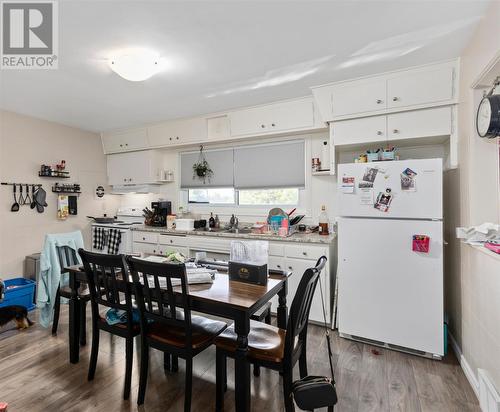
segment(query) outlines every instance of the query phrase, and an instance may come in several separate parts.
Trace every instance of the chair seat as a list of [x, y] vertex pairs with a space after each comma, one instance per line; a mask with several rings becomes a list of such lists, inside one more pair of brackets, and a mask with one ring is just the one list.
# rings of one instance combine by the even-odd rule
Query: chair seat
[[[99, 322], [101, 322], [105, 324], [109, 327], [116, 327], [120, 329], [126, 330], [127, 328], [127, 324], [125, 323], [119, 323], [112, 325], [108, 324], [105, 318], [101, 315], [99, 315]], [[140, 333], [140, 325], [136, 323], [134, 323], [132, 329], [133, 333], [137, 334]]]
[[[284, 353], [286, 330], [282, 329], [261, 322], [250, 320], [250, 332], [248, 336], [248, 357], [258, 360], [278, 363], [283, 361]], [[215, 339], [216, 347], [226, 351], [233, 352], [237, 350], [237, 335], [234, 329], [234, 325], [231, 325]]]
[[[212, 343], [213, 339], [224, 330], [228, 326], [225, 322], [213, 320], [202, 316], [196, 316], [191, 316], [192, 334], [192, 347], [195, 349], [205, 347]], [[181, 348], [185, 347], [185, 333], [183, 328], [159, 323], [156, 322], [149, 325], [147, 335], [149, 338], [165, 344]]]
[[[72, 297], [72, 291], [70, 287], [68, 286], [61, 286], [60, 289], [60, 296], [61, 296], [68, 299]], [[78, 297], [83, 300], [90, 301], [90, 292], [88, 288], [89, 287], [86, 288], [78, 291]]]

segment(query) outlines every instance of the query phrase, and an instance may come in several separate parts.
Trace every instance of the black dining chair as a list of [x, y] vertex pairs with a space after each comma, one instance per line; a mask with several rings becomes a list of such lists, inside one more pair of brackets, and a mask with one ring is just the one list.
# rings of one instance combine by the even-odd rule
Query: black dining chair
[[[70, 266], [78, 265], [80, 263], [77, 258], [76, 251], [68, 246], [56, 246], [56, 249], [61, 272], [61, 276], [67, 272], [63, 269]], [[72, 295], [72, 292], [69, 286], [63, 286], [59, 284], [54, 302], [54, 313], [52, 325], [52, 335], [57, 335], [58, 324], [59, 322], [61, 297], [70, 299]], [[80, 307], [81, 311], [80, 316], [80, 345], [84, 346], [86, 343], [86, 312], [87, 304], [90, 300], [90, 294], [88, 290], [86, 290], [78, 295], [81, 304]]]
[[141, 331], [141, 362], [138, 398], [137, 403], [140, 405], [144, 403], [148, 372], [149, 356], [149, 347], [153, 348], [185, 360], [185, 394], [184, 411], [191, 411], [192, 379], [192, 366], [194, 357], [212, 344], [217, 335], [227, 327], [226, 323], [191, 314], [185, 264], [147, 262], [130, 256], [127, 261], [131, 270], [140, 317]]
[[[255, 366], [260, 366], [279, 371], [283, 376], [283, 388], [286, 412], [295, 411], [292, 395], [293, 368], [298, 361], [299, 363], [300, 378], [307, 376], [307, 358], [306, 343], [309, 312], [316, 287], [322, 270], [326, 264], [327, 258], [323, 255], [317, 262], [315, 267], [307, 269], [302, 276], [290, 308], [290, 312], [286, 330], [281, 329], [261, 322], [250, 321], [250, 332], [248, 336], [248, 345], [247, 360]], [[224, 393], [227, 387], [227, 356], [234, 358], [238, 343], [234, 327], [230, 326], [215, 339], [216, 351], [216, 411], [223, 410]]]
[[[124, 399], [128, 399], [130, 395], [132, 367], [133, 361], [133, 339], [140, 334], [139, 324], [133, 322], [132, 290], [132, 285], [129, 279], [129, 272], [124, 255], [111, 255], [94, 253], [79, 249], [80, 254], [85, 270], [90, 291], [92, 314], [92, 344], [88, 376], [89, 381], [93, 380], [96, 370], [99, 348], [100, 330], [124, 338], [126, 342], [125, 354], [126, 358], [124, 393]], [[105, 318], [105, 313], [101, 314], [101, 307], [106, 310], [114, 309], [126, 312], [126, 323], [108, 324]]]

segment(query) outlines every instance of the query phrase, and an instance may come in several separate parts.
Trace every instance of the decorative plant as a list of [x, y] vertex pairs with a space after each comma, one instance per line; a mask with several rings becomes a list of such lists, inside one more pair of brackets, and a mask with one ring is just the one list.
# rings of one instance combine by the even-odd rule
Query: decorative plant
[[206, 181], [211, 179], [214, 173], [206, 159], [203, 151], [203, 147], [201, 144], [200, 149], [199, 157], [197, 162], [193, 164], [193, 179], [197, 178], [203, 181], [203, 184], [206, 184]]

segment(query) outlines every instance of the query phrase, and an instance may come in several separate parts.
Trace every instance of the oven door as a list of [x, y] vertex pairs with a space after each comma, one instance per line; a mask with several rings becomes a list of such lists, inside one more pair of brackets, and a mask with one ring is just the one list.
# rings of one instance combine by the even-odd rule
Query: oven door
[[[130, 229], [117, 228], [115, 227], [96, 224], [98, 225], [92, 225], [91, 232], [91, 247], [92, 252], [97, 253], [108, 254], [108, 249], [109, 229], [118, 229], [121, 234], [121, 240], [118, 251], [118, 254], [132, 254], [132, 234]], [[96, 232], [95, 230], [98, 226], [104, 229], [104, 246], [102, 250], [95, 247], [94, 237]]]

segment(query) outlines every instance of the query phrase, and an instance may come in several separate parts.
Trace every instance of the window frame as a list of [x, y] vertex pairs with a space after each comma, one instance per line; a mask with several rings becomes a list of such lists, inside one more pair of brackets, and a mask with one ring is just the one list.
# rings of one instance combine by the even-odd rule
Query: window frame
[[[233, 188], [234, 192], [234, 203], [221, 203], [199, 202], [193, 202], [189, 200], [189, 191], [198, 189], [183, 189], [186, 193], [187, 205], [190, 206], [199, 206], [222, 207], [254, 208], [284, 207], [299, 207], [301, 198], [300, 193], [302, 189], [298, 187], [294, 188], [276, 188], [272, 189], [268, 188], [260, 189], [244, 189], [249, 191], [253, 190], [260, 191], [270, 190], [285, 189], [293, 189], [297, 190], [297, 202], [293, 204], [278, 203], [274, 204], [240, 204], [240, 190]], [[225, 188], [208, 188], [205, 190], [212, 190], [223, 189]]]

